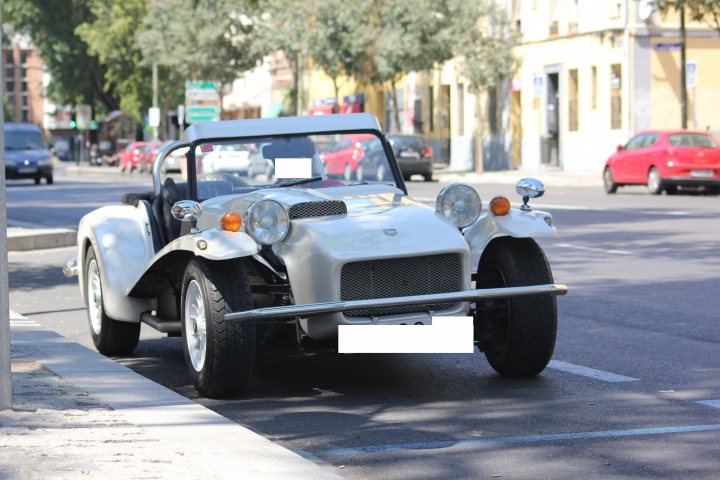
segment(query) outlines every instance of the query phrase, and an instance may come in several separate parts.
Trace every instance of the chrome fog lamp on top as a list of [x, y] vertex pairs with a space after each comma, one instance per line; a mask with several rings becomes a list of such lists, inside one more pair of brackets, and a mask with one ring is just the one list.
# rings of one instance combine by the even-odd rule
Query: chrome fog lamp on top
[[480, 215], [482, 210], [482, 203], [480, 198], [476, 191], [469, 185], [462, 183], [453, 183], [442, 189], [437, 198], [436, 203], [436, 210], [451, 221], [455, 225], [459, 228], [464, 228], [474, 223]]
[[534, 178], [528, 177], [520, 180], [516, 185], [516, 192], [523, 198], [523, 205], [519, 208], [523, 211], [532, 211], [528, 204], [529, 198], [540, 198], [545, 192], [544, 186], [542, 182]]
[[272, 245], [282, 240], [288, 232], [289, 228], [289, 217], [285, 208], [276, 201], [267, 199], [254, 202], [248, 209], [245, 215], [244, 224], [249, 235], [258, 243], [264, 245]]

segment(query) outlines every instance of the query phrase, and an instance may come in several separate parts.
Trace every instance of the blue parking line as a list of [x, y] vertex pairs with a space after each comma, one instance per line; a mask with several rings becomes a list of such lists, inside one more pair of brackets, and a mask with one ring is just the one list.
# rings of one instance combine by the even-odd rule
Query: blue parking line
[[720, 409], [720, 400], [705, 400], [703, 401], [697, 401], [695, 402], [701, 404], [712, 407]]
[[551, 360], [547, 367], [553, 369], [565, 372], [587, 377], [607, 382], [626, 382], [639, 381], [639, 379], [616, 374], [604, 371], [582, 366], [555, 360]]
[[454, 447], [466, 447], [487, 446], [511, 444], [525, 444], [556, 441], [592, 439], [658, 435], [676, 433], [684, 433], [720, 431], [720, 424], [666, 427], [586, 432], [522, 436], [500, 437], [481, 439], [446, 441], [405, 443], [378, 445], [350, 448], [336, 449], [312, 452], [314, 455], [322, 457], [352, 455], [403, 450], [417, 450], [440, 449]]

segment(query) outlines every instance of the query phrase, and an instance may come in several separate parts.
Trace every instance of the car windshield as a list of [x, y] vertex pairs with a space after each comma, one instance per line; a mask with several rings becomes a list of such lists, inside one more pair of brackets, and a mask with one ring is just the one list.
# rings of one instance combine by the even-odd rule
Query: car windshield
[[700, 147], [717, 148], [717, 144], [710, 136], [702, 134], [680, 133], [675, 134], [670, 134], [668, 137], [671, 145], [679, 147]]
[[[294, 187], [299, 188], [319, 188], [338, 187], [369, 183], [383, 183], [396, 186], [388, 160], [382, 148], [369, 149], [369, 144], [378, 142], [378, 136], [371, 134], [359, 134], [350, 132], [331, 135], [284, 136], [201, 142], [194, 147], [198, 189], [198, 195], [202, 200], [221, 195], [247, 192], [247, 187], [270, 188]], [[181, 176], [186, 177], [186, 169], [182, 163]]]
[[44, 149], [46, 148], [44, 140], [39, 132], [31, 131], [5, 131], [5, 150], [31, 150]]

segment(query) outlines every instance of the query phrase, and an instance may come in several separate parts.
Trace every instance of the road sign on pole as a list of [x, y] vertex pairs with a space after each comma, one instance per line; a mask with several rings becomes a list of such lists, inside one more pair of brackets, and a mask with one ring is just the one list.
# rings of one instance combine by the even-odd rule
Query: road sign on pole
[[85, 104], [76, 106], [76, 125], [79, 130], [86, 130], [90, 128], [90, 125], [92, 113], [91, 106]]
[[689, 88], [695, 88], [697, 84], [697, 61], [693, 60], [688, 60], [686, 63], [686, 86]]
[[156, 128], [160, 126], [160, 108], [156, 107], [151, 107], [148, 111], [148, 122], [149, 126]]
[[220, 119], [221, 101], [218, 91], [218, 87], [215, 82], [201, 81], [187, 81], [185, 88], [185, 122], [191, 124], [206, 121], [216, 121]]

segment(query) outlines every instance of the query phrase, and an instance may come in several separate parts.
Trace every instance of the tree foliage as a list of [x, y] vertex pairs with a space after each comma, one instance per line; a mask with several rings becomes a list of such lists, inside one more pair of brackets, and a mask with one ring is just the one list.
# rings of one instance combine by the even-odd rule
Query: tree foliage
[[78, 25], [95, 20], [89, 5], [89, 0], [2, 0], [2, 12], [3, 22], [12, 26], [15, 32], [28, 34], [40, 52], [46, 67], [52, 76], [48, 89], [49, 97], [59, 103], [72, 105], [82, 103], [95, 105], [97, 100], [108, 110], [116, 109], [118, 105], [117, 93], [111, 88], [107, 88], [104, 81], [105, 69], [96, 56], [90, 53], [87, 45], [75, 32]]
[[76, 32], [87, 45], [91, 54], [96, 56], [105, 67], [105, 85], [116, 91], [120, 99], [120, 108], [124, 111], [132, 113], [139, 121], [150, 104], [151, 69], [143, 64], [142, 52], [137, 45], [136, 36], [141, 28], [146, 6], [144, 0], [126, 0], [122, 1], [104, 0], [90, 0], [90, 6], [94, 19], [78, 26]]
[[705, 22], [720, 33], [720, 0], [655, 0], [660, 11], [665, 12], [671, 9], [678, 10], [684, 6], [692, 19], [698, 22]]
[[259, 58], [277, 51], [283, 52], [291, 71], [293, 87], [288, 93], [288, 101], [291, 105], [289, 110], [295, 114], [299, 113], [298, 101], [300, 68], [304, 58], [307, 58], [310, 42], [309, 23], [312, 18], [316, 2], [312, 0], [301, 2], [294, 0], [259, 0], [256, 16], [253, 20], [255, 27], [255, 37], [252, 47]]
[[144, 30], [138, 34], [138, 43], [147, 65], [154, 62], [172, 72], [177, 78], [214, 81], [224, 86], [233, 82], [240, 73], [255, 67], [259, 59], [258, 51], [252, 45], [255, 26], [251, 20], [254, 14], [253, 5], [250, 1], [224, 0], [150, 0], [148, 11], [143, 20]]
[[323, 71], [332, 80], [336, 99], [338, 98], [339, 82], [342, 77], [352, 77], [362, 80], [366, 75], [368, 68], [368, 53], [370, 42], [373, 37], [373, 27], [367, 20], [371, 13], [372, 3], [365, 0], [322, 0], [316, 5], [314, 21], [309, 33], [310, 37], [309, 53], [315, 66]]
[[515, 71], [517, 63], [512, 51], [518, 40], [517, 34], [511, 30], [505, 11], [501, 9], [492, 2], [466, 2], [462, 0], [454, 0], [450, 6], [450, 16], [455, 20], [451, 23], [449, 36], [452, 40], [453, 55], [461, 58], [460, 72], [467, 80], [470, 91], [477, 92], [495, 88]]

